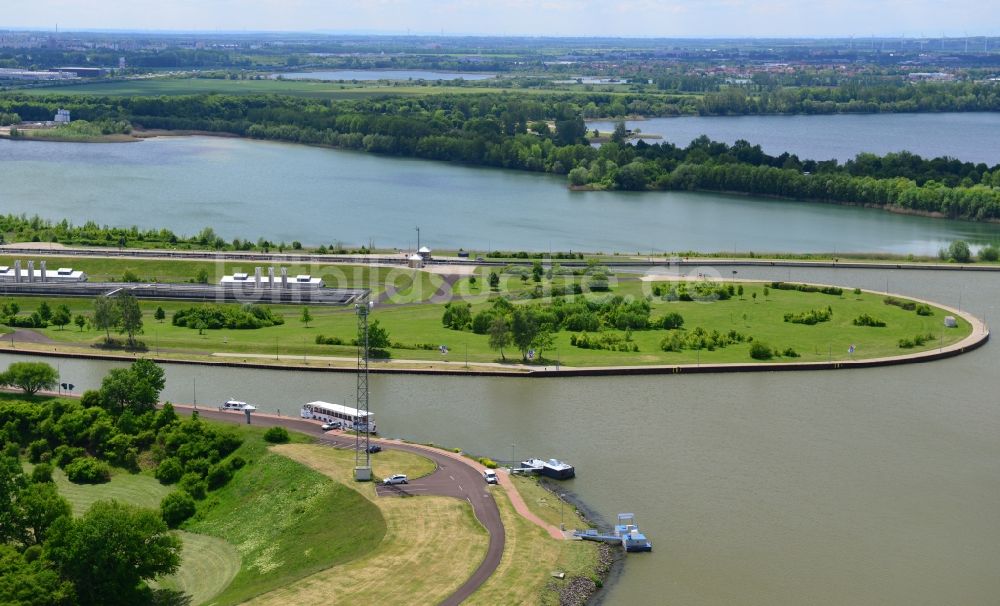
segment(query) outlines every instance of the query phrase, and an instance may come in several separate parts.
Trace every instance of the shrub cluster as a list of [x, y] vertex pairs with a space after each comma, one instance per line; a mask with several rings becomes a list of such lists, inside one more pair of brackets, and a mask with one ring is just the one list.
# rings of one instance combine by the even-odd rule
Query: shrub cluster
[[165, 523], [171, 528], [177, 528], [180, 524], [194, 515], [196, 508], [195, 502], [192, 496], [182, 490], [178, 490], [169, 494], [161, 501], [160, 508], [161, 516]]
[[855, 326], [874, 327], [885, 327], [887, 323], [882, 320], [877, 319], [866, 313], [855, 318], [852, 322]]
[[934, 336], [930, 333], [919, 334], [909, 338], [903, 338], [899, 340], [898, 345], [901, 348], [909, 349], [910, 348], [923, 346], [926, 343], [933, 340]]
[[883, 299], [884, 304], [896, 306], [908, 311], [915, 311], [917, 306], [916, 302], [900, 299], [892, 296], [888, 296]]
[[603, 332], [598, 335], [592, 336], [585, 332], [579, 335], [571, 335], [570, 340], [571, 345], [584, 349], [605, 350], [624, 352], [639, 352], [638, 346], [625, 337], [611, 332]]
[[784, 314], [784, 322], [812, 325], [822, 322], [829, 321], [833, 316], [832, 308], [828, 306], [826, 309], [815, 309], [803, 312], [797, 314], [789, 313]]
[[279, 315], [273, 314], [270, 308], [252, 304], [246, 304], [239, 307], [209, 304], [181, 309], [174, 313], [172, 320], [173, 325], [195, 329], [255, 329], [284, 324], [284, 319]]
[[843, 295], [843, 289], [838, 287], [830, 286], [820, 286], [804, 284], [789, 283], [777, 281], [771, 283], [772, 288], [780, 290], [794, 290], [802, 292], [817, 293], [839, 296]]
[[264, 435], [264, 440], [270, 443], [287, 443], [290, 439], [289, 433], [284, 427], [272, 427], [267, 430]]
[[204, 499], [208, 491], [222, 487], [231, 477], [233, 471], [244, 463], [236, 463], [237, 456], [228, 461], [224, 459], [242, 444], [242, 439], [234, 432], [218, 429], [207, 425], [197, 417], [180, 422], [175, 421], [160, 431], [153, 449], [158, 465], [153, 474], [163, 485], [178, 484], [181, 489], [196, 500]]
[[678, 329], [682, 327], [684, 323], [684, 320], [680, 313], [673, 312], [668, 313], [660, 319], [660, 326], [664, 329], [669, 330]]
[[68, 479], [72, 482], [80, 484], [95, 484], [110, 482], [111, 472], [111, 468], [106, 462], [90, 457], [83, 457], [77, 459], [66, 465], [65, 469]]
[[685, 302], [698, 301], [728, 300], [737, 294], [735, 286], [731, 284], [725, 285], [704, 281], [691, 283], [681, 282], [675, 284], [653, 285], [652, 290], [653, 295], [667, 301], [681, 301]]
[[43, 328], [48, 327], [52, 315], [47, 303], [43, 302], [37, 310], [26, 316], [18, 315], [21, 310], [19, 304], [13, 301], [9, 301], [0, 306], [0, 324], [4, 324], [11, 327], [20, 328]]
[[319, 345], [343, 345], [344, 343], [343, 339], [336, 337], [329, 337], [319, 334], [315, 338], [315, 343]]
[[711, 351], [733, 344], [753, 341], [753, 337], [748, 337], [734, 330], [730, 330], [726, 333], [721, 333], [717, 330], [707, 331], [701, 327], [696, 327], [691, 332], [679, 331], [673, 331], [661, 340], [660, 347], [665, 352], [678, 352], [685, 349], [697, 350], [704, 349]]
[[750, 357], [757, 360], [768, 360], [777, 357], [797, 358], [801, 356], [791, 346], [783, 350], [773, 348], [762, 342], [758, 341], [754, 341], [751, 345], [750, 350]]

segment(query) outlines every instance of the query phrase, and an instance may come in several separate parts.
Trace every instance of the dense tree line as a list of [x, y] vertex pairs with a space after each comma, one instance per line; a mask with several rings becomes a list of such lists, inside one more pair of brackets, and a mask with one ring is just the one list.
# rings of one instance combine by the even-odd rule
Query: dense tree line
[[570, 184], [609, 189], [638, 190], [692, 190], [725, 191], [799, 199], [868, 205], [973, 220], [994, 220], [1000, 218], [1000, 165], [990, 166], [942, 158], [928, 160], [906, 152], [887, 154], [884, 158], [864, 153], [849, 162], [801, 160], [790, 154], [771, 156], [742, 140], [731, 146], [702, 137], [683, 148], [667, 143], [648, 145], [642, 142], [634, 146], [609, 144], [602, 146], [595, 159], [572, 170], [569, 175]]

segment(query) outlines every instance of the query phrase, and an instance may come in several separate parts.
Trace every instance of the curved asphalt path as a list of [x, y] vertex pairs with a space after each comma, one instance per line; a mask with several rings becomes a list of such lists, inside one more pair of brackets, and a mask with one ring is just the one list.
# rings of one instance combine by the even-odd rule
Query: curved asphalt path
[[[450, 596], [442, 602], [442, 606], [457, 606], [478, 589], [492, 574], [500, 564], [505, 542], [505, 534], [498, 507], [479, 470], [442, 452], [417, 446], [376, 439], [383, 448], [405, 451], [429, 458], [437, 464], [437, 470], [428, 476], [413, 480], [404, 485], [386, 486], [376, 486], [376, 493], [381, 498], [427, 495], [447, 496], [466, 500], [470, 503], [477, 518], [490, 534], [486, 556], [470, 577]], [[353, 449], [356, 443], [353, 436], [329, 434], [322, 431], [317, 423], [293, 417], [253, 416], [251, 424], [263, 427], [279, 426], [306, 434], [317, 438], [318, 443], [338, 448]], [[202, 418], [238, 424], [245, 424], [245, 415], [238, 413], [220, 411], [211, 407], [196, 409]], [[195, 408], [175, 404], [177, 413], [188, 414]]]

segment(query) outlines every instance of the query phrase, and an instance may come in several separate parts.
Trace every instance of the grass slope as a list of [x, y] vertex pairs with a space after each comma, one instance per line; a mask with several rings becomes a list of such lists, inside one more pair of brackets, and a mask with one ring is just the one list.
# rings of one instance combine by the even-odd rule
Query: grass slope
[[[374, 551], [360, 559], [322, 571], [253, 600], [250, 604], [271, 605], [334, 603], [355, 604], [438, 604], [468, 578], [484, 557], [488, 541], [487, 533], [474, 517], [468, 504], [453, 498], [424, 496], [412, 498], [375, 497], [373, 484], [360, 486], [361, 491], [382, 512], [387, 524], [386, 536]], [[296, 444], [276, 447], [275, 451], [291, 457], [337, 481], [357, 486], [351, 478], [353, 453], [317, 446]], [[376, 476], [393, 472], [376, 456], [373, 467]]]
[[[597, 544], [580, 541], [562, 541], [551, 538], [546, 531], [517, 514], [503, 489], [491, 488], [499, 507], [506, 533], [504, 554], [497, 570], [465, 603], [471, 605], [489, 606], [494, 604], [559, 605], [559, 590], [575, 576], [590, 577], [597, 564]], [[535, 479], [517, 479], [516, 485], [532, 511], [547, 521], [556, 497], [539, 486]], [[572, 507], [567, 505], [567, 528], [587, 526], [575, 514]], [[566, 578], [561, 580], [550, 577], [553, 570], [566, 572]], [[556, 524], [558, 524], [558, 504], [556, 508]]]
[[185, 525], [186, 530], [219, 537], [234, 545], [242, 558], [242, 566], [226, 589], [208, 603], [216, 605], [240, 603], [334, 565], [352, 560], [367, 554], [379, 544], [386, 532], [386, 523], [378, 509], [358, 493], [286, 457], [267, 451], [259, 430], [249, 428], [244, 435], [245, 443], [236, 453], [252, 462], [237, 473], [232, 481], [200, 504], [196, 518]]
[[240, 570], [241, 560], [239, 552], [225, 540], [210, 536], [182, 531], [177, 531], [183, 542], [180, 568], [175, 574], [159, 579], [156, 584], [160, 588], [179, 591], [191, 597], [191, 604], [202, 604], [222, 592], [230, 583]]

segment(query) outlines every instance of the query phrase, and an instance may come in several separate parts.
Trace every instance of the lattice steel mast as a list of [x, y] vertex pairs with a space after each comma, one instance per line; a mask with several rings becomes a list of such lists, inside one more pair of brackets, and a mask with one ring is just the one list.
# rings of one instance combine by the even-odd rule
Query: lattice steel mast
[[363, 427], [356, 427], [355, 464], [355, 480], [360, 481], [371, 481], [370, 453], [369, 453], [371, 424], [368, 416], [369, 408], [369, 359], [370, 355], [368, 321], [368, 316], [375, 302], [363, 300], [355, 305], [357, 317], [358, 332], [356, 408], [360, 417], [364, 419]]

